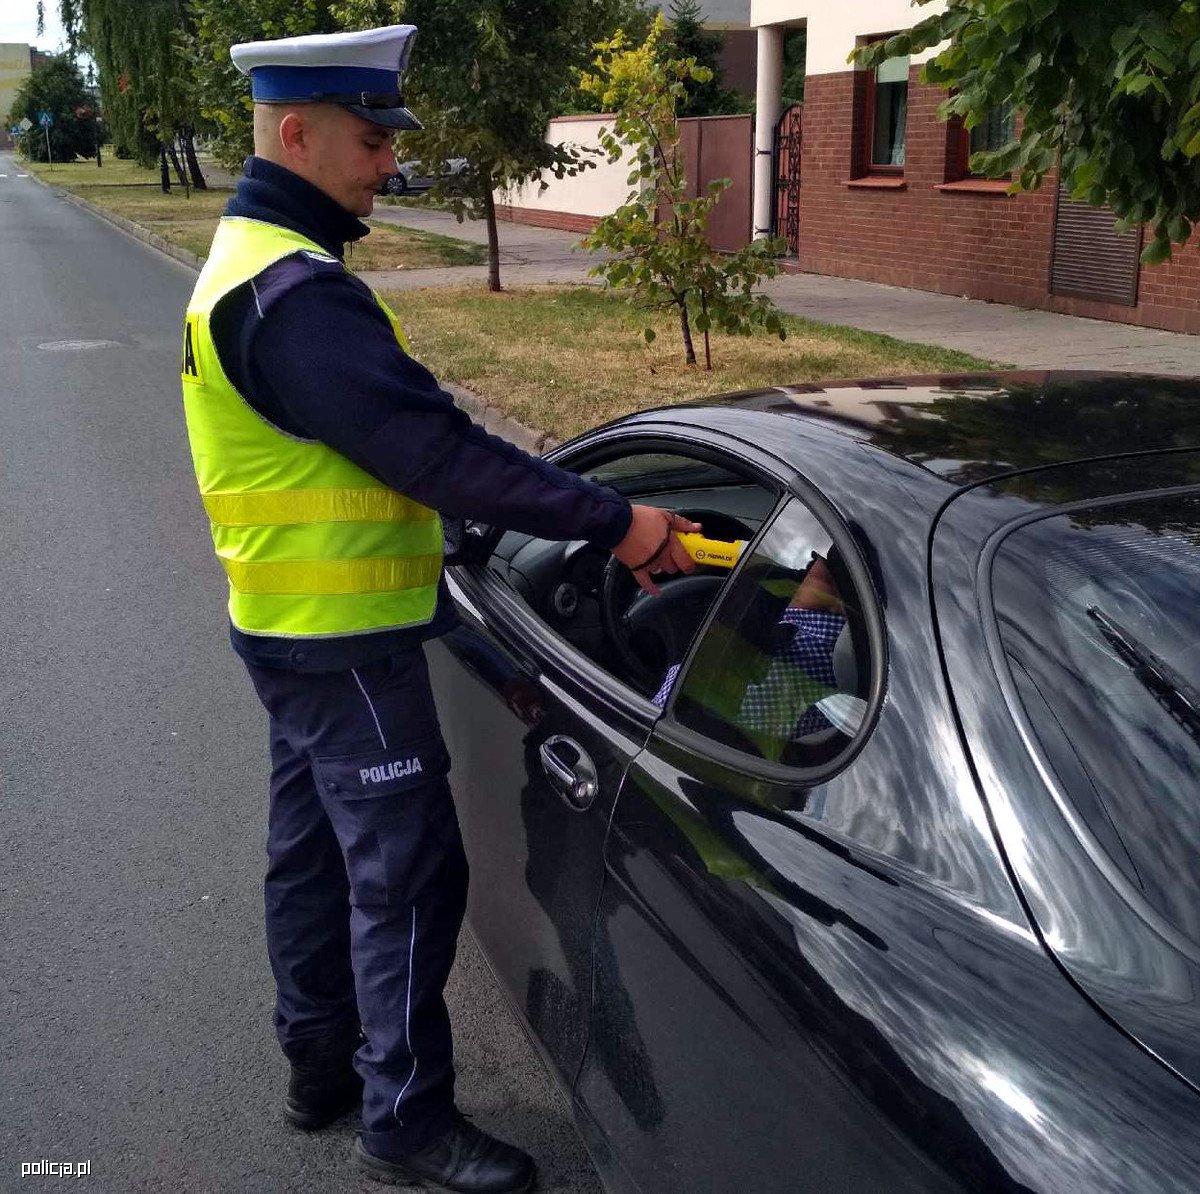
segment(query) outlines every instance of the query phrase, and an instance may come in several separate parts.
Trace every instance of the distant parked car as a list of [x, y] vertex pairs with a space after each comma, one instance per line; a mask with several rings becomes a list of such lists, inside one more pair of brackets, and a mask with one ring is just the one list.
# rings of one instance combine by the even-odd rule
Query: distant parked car
[[[397, 172], [386, 179], [380, 190], [380, 194], [397, 196], [429, 189], [438, 179], [431, 175], [422, 173], [423, 162], [413, 159], [399, 164]], [[450, 178], [459, 177], [466, 173], [468, 165], [466, 158], [450, 158], [444, 162], [439, 178]]]
[[664, 579], [653, 598], [599, 545], [470, 525], [447, 576], [462, 621], [427, 647], [471, 866], [471, 929], [564, 1091], [609, 1194], [992, 1194], [1163, 1194], [1200, 1190], [1200, 457], [1200, 383], [1099, 374], [1011, 374], [784, 386], [629, 415], [554, 450], [554, 463], [703, 524], [703, 537], [688, 537], [696, 572]]

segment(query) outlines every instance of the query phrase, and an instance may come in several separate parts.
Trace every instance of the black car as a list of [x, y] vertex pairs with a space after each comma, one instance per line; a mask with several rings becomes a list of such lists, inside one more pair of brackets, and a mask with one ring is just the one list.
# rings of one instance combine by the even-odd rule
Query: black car
[[564, 1091], [607, 1189], [626, 1191], [1023, 1191], [1147, 1194], [1200, 1187], [1200, 382], [1106, 375], [1008, 375], [786, 387], [636, 414], [587, 434], [554, 452], [556, 462], [704, 523], [698, 569], [648, 598], [604, 551], [474, 527], [450, 581], [463, 622], [429, 650], [472, 870], [470, 926]]

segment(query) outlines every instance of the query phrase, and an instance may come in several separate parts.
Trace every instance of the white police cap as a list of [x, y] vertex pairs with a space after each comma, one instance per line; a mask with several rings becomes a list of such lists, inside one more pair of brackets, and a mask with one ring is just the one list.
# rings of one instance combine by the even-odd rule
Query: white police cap
[[254, 101], [269, 103], [323, 102], [337, 104], [376, 124], [393, 129], [420, 129], [422, 125], [404, 104], [400, 83], [408, 61], [417, 27], [410, 25], [396, 25], [362, 31], [294, 37], [237, 44], [231, 48], [231, 57], [238, 70], [250, 76]]

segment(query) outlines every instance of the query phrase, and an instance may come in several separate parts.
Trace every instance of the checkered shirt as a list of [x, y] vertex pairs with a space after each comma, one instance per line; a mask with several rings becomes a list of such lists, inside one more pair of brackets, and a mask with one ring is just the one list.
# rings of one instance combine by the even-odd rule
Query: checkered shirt
[[835, 643], [846, 622], [844, 616], [824, 611], [788, 607], [779, 622], [794, 627], [792, 639], [777, 652], [763, 681], [746, 689], [738, 719], [746, 727], [781, 738], [799, 737], [830, 728], [828, 720], [813, 705], [838, 687], [832, 666]]
[[[835, 644], [846, 622], [844, 616], [824, 611], [788, 607], [782, 614], [779, 624], [793, 627], [794, 635], [776, 652], [764, 681], [746, 688], [738, 719], [744, 727], [783, 738], [799, 737], [830, 728], [828, 720], [813, 705], [838, 687], [832, 663]], [[669, 669], [652, 701], [660, 707], [664, 707], [681, 667], [677, 663]]]

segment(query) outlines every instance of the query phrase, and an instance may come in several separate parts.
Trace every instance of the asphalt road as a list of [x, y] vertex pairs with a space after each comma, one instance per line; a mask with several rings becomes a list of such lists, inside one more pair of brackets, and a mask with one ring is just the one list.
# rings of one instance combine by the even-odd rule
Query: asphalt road
[[[60, 1186], [61, 1178], [19, 1176], [22, 1161], [91, 1161], [91, 1173], [75, 1187], [107, 1191], [342, 1191], [382, 1189], [355, 1174], [347, 1159], [355, 1126], [349, 1119], [313, 1136], [291, 1131], [279, 1110], [287, 1072], [271, 1029], [272, 989], [260, 922], [265, 830], [266, 721], [226, 637], [221, 574], [211, 553], [188, 457], [178, 383], [180, 324], [194, 274], [25, 177], [11, 155], [0, 154], [0, 986], [0, 1192]], [[532, 1149], [546, 1190], [599, 1190], [562, 1099], [542, 1069], [476, 949], [464, 936], [450, 994], [457, 1033], [460, 1104], [482, 1124]]]

